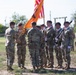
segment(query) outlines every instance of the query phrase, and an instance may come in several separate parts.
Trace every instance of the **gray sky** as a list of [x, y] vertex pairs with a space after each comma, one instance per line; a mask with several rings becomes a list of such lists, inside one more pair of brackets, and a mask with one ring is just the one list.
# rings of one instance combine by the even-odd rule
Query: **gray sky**
[[[6, 22], [9, 23], [9, 19], [11, 19], [12, 14], [15, 12], [20, 14], [21, 15], [25, 15], [29, 20], [32, 15], [34, 10], [34, 1], [36, 0], [0, 0], [0, 23], [3, 23], [4, 25], [4, 21], [6, 18]], [[71, 13], [72, 15], [76, 10], [76, 0], [44, 0], [44, 5], [45, 15], [46, 21], [50, 19], [50, 15], [49, 17], [50, 13], [51, 10], [51, 16], [52, 14], [51, 18], [54, 23], [54, 19], [52, 18], [58, 17], [62, 17], [67, 16], [67, 20], [70, 21], [71, 16], [72, 17]], [[43, 22], [44, 21], [40, 20], [39, 19], [38, 24], [43, 23]], [[56, 20], [61, 22], [64, 20]]]

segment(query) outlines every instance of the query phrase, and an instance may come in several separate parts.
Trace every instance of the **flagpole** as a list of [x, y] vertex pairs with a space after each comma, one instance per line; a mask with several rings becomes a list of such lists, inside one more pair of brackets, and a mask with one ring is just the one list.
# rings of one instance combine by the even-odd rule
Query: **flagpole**
[[[43, 20], [44, 26], [45, 24], [45, 13], [43, 9]], [[44, 1], [43, 3], [43, 7], [44, 9]]]

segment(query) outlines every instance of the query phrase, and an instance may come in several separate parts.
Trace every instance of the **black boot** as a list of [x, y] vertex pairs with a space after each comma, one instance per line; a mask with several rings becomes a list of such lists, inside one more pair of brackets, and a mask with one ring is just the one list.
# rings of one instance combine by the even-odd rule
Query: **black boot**
[[14, 69], [12, 67], [8, 66], [7, 69], [8, 70], [13, 71]]

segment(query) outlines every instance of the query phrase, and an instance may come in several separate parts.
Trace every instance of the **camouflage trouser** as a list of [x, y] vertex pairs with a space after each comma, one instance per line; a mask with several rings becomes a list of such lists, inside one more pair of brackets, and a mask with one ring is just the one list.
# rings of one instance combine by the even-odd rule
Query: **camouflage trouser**
[[45, 42], [45, 53], [46, 59], [45, 60], [46, 64], [48, 64], [49, 58], [49, 45], [48, 47], [47, 42]]
[[29, 49], [32, 62], [32, 64], [35, 68], [36, 65], [36, 67], [40, 66], [39, 55], [40, 57], [39, 52], [40, 48], [40, 44], [38, 43], [29, 43]]
[[58, 66], [62, 66], [63, 61], [62, 58], [62, 49], [58, 46], [55, 47], [56, 56], [58, 64]]
[[53, 46], [50, 46], [49, 44], [49, 51], [48, 49], [49, 53], [48, 51], [49, 57], [49, 65], [53, 66], [54, 65], [54, 61], [53, 50]]
[[47, 64], [47, 60], [45, 52], [45, 49], [40, 49], [39, 54], [40, 52], [40, 65], [43, 66], [43, 65], [46, 66]]
[[70, 52], [71, 50], [66, 47], [64, 47], [62, 51], [64, 60], [69, 66], [71, 61]]
[[17, 46], [17, 50], [18, 60], [18, 65], [19, 67], [23, 66], [24, 68], [25, 62], [26, 50], [26, 46], [24, 45], [20, 45], [22, 46]]
[[14, 61], [15, 53], [15, 49], [13, 45], [13, 47], [9, 46], [6, 46], [6, 50], [7, 60], [7, 67], [12, 67]]

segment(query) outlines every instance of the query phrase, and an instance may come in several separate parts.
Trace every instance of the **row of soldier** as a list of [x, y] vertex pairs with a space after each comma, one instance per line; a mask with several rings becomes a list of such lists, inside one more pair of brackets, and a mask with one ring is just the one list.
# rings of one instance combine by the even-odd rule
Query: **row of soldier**
[[[57, 22], [55, 25], [55, 29], [53, 28], [52, 21], [47, 21], [47, 26], [44, 25], [44, 24], [40, 26], [37, 26], [35, 21], [34, 23], [33, 21], [32, 26], [32, 28], [30, 30], [29, 29], [27, 33], [28, 39], [28, 46], [30, 54], [33, 67], [34, 70], [48, 67], [49, 68], [54, 68], [54, 50], [55, 50], [57, 62], [58, 64], [57, 68], [63, 68], [68, 69], [70, 68], [71, 60], [70, 53], [72, 45], [72, 39], [74, 38], [73, 31], [70, 27], [69, 28], [70, 23], [66, 21], [65, 23], [64, 21], [64, 28], [61, 28], [61, 26], [60, 22]], [[12, 67], [14, 60], [14, 52], [15, 54], [14, 50], [15, 42], [17, 43], [17, 49], [18, 61], [18, 65], [20, 68], [24, 68], [27, 69], [24, 67], [25, 63], [26, 49], [26, 43], [25, 36], [26, 34], [24, 34], [20, 36], [21, 33], [23, 29], [23, 26], [21, 22], [18, 26], [18, 31], [15, 32], [13, 29], [15, 24], [14, 22], [10, 22], [10, 28], [7, 29], [5, 33], [6, 37], [6, 45], [7, 61], [7, 70], [13, 70]], [[63, 66], [63, 59], [66, 63], [64, 68]]]

